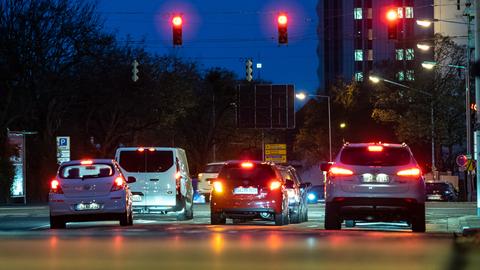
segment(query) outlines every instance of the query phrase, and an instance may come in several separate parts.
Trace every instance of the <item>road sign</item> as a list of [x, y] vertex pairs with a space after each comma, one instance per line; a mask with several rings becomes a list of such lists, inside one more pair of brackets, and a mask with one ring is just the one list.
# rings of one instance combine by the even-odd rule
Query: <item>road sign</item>
[[470, 172], [476, 171], [475, 170], [476, 164], [474, 160], [473, 159], [469, 159], [466, 165], [466, 170]]
[[457, 155], [456, 162], [459, 167], [466, 167], [468, 160], [469, 160], [467, 156], [465, 155], [459, 155], [458, 157]]
[[265, 161], [268, 161], [276, 163], [286, 163], [287, 161], [287, 155], [286, 144], [265, 144]]
[[70, 161], [70, 137], [68, 136], [58, 136], [57, 138], [56, 136], [57, 150], [57, 163], [60, 164], [64, 162]]

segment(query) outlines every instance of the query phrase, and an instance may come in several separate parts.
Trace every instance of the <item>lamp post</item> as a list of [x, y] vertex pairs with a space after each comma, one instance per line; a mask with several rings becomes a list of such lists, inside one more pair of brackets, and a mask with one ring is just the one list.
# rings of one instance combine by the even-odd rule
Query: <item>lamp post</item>
[[327, 99], [328, 115], [328, 123], [329, 141], [329, 161], [332, 161], [332, 145], [331, 126], [331, 111], [330, 100], [330, 96], [322, 95], [304, 94], [306, 93], [301, 92], [296, 94], [296, 98], [300, 100], [304, 100], [307, 97], [314, 97], [325, 98]]
[[435, 162], [435, 150], [434, 129], [434, 116], [433, 95], [430, 93], [410, 87], [390, 80], [375, 76], [370, 76], [368, 79], [374, 83], [378, 83], [381, 81], [392, 84], [397, 86], [415, 91], [430, 97], [431, 100], [430, 105], [430, 113], [431, 135], [431, 156], [432, 170], [432, 174], [435, 180], [435, 173], [434, 173], [436, 169]]

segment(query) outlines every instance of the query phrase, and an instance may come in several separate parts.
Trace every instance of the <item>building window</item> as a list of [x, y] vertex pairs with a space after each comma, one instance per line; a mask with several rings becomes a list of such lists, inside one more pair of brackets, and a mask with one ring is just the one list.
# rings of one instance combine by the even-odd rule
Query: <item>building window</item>
[[368, 29], [368, 40], [373, 40], [373, 30], [372, 29]]
[[361, 20], [363, 18], [362, 13], [362, 8], [354, 8], [354, 19], [359, 20]]
[[414, 14], [413, 7], [405, 7], [405, 18], [414, 18]]
[[406, 61], [407, 60], [413, 60], [414, 58], [414, 49], [410, 48], [408, 49], [406, 49], [405, 54]]
[[371, 49], [368, 50], [367, 60], [369, 61], [373, 61], [373, 50]]
[[355, 56], [354, 54], [355, 61], [363, 61], [363, 51], [361, 50], [355, 50], [355, 54], [354, 52]]
[[405, 79], [405, 75], [404, 71], [401, 71], [397, 72], [397, 80], [400, 81], [404, 81]]
[[396, 49], [396, 60], [399, 60], [400, 61], [404, 59], [404, 50], [402, 49]]
[[414, 71], [412, 70], [407, 70], [406, 75], [406, 80], [409, 81], [414, 81], [415, 79], [414, 75]]
[[373, 13], [372, 8], [368, 8], [367, 13], [367, 17], [368, 19], [372, 19], [373, 15], [372, 16]]
[[403, 18], [403, 8], [402, 7], [398, 7], [397, 12], [398, 15], [396, 16], [399, 18]]
[[363, 72], [356, 72], [355, 75], [355, 81], [359, 82], [363, 81]]

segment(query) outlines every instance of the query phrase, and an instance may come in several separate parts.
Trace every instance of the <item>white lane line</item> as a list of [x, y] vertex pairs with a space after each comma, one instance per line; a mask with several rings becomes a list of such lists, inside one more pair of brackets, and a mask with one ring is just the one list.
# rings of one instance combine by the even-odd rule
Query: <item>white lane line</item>
[[49, 228], [50, 226], [50, 224], [46, 224], [46, 225], [39, 226], [28, 229], [31, 230], [41, 230], [39, 229]]

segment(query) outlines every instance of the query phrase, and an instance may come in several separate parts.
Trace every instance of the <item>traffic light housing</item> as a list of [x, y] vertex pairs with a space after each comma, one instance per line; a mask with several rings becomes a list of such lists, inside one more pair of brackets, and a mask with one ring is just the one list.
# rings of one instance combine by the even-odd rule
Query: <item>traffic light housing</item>
[[389, 40], [393, 40], [397, 39], [397, 35], [398, 19], [398, 14], [396, 10], [395, 9], [391, 9], [386, 12], [388, 38]]
[[278, 43], [281, 44], [287, 44], [288, 42], [288, 28], [287, 30], [288, 22], [288, 18], [286, 14], [281, 14], [277, 16], [278, 32]]
[[246, 79], [249, 83], [250, 82], [253, 80], [253, 61], [251, 59], [247, 59], [246, 62]]
[[173, 43], [174, 46], [181, 46], [183, 42], [182, 37], [182, 30], [183, 20], [181, 16], [178, 15], [173, 17], [172, 22]]

